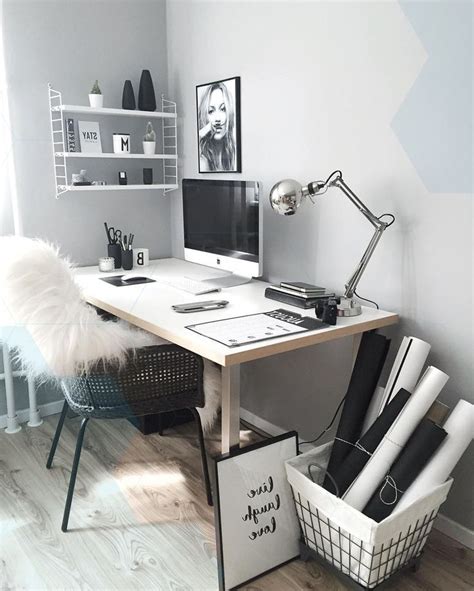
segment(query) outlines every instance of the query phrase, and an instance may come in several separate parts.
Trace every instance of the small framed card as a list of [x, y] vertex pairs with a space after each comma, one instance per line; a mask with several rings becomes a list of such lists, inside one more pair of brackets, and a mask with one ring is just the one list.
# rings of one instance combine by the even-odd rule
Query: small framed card
[[220, 591], [225, 591], [236, 588], [298, 557], [300, 532], [292, 492], [286, 476], [285, 461], [297, 455], [298, 438], [297, 433], [292, 431], [232, 452], [216, 459], [216, 486], [215, 505], [219, 584]]
[[78, 121], [78, 128], [81, 151], [91, 153], [102, 153], [100, 130], [98, 122], [84, 121]]

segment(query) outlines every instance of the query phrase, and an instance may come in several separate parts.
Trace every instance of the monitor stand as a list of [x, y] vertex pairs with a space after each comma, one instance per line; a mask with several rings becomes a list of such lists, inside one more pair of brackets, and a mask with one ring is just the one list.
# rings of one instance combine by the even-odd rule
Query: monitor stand
[[251, 281], [252, 278], [229, 273], [230, 274], [225, 275], [202, 280], [203, 283], [207, 283], [218, 288], [225, 288], [237, 286], [245, 284]]

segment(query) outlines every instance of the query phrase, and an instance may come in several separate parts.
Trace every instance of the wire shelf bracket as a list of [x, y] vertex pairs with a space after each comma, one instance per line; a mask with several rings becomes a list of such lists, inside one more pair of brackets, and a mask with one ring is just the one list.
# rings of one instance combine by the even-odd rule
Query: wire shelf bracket
[[64, 121], [62, 117], [57, 118], [57, 112], [62, 110], [62, 93], [52, 88], [52, 84], [48, 84], [48, 90], [51, 136], [51, 141], [53, 153], [53, 157], [55, 180], [55, 190], [57, 199], [68, 190], [67, 181], [67, 164], [65, 156], [57, 154], [66, 152], [65, 146]]
[[163, 153], [165, 157], [163, 161], [163, 183], [172, 187], [163, 189], [163, 195], [175, 189], [178, 184], [178, 167], [177, 144], [177, 117], [176, 102], [166, 99], [162, 93], [161, 97], [162, 101], [162, 112], [174, 114], [176, 116], [168, 120], [166, 125], [162, 124]]

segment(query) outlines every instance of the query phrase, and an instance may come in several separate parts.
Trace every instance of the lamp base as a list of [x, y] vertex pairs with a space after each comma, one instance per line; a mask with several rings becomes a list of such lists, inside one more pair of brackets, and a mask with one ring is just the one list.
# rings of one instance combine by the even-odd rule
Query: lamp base
[[362, 307], [355, 300], [343, 297], [341, 297], [340, 302], [337, 307], [337, 315], [340, 317], [351, 317], [360, 315], [362, 312]]

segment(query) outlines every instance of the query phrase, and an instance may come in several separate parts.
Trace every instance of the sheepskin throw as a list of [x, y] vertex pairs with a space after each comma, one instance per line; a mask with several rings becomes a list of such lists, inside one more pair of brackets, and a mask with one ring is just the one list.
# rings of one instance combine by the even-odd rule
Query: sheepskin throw
[[[57, 379], [86, 372], [97, 360], [123, 362], [127, 351], [154, 344], [169, 344], [169, 342], [121, 321], [115, 322], [105, 321], [84, 301], [79, 287], [73, 278], [70, 261], [60, 257], [57, 248], [42, 241], [21, 237], [0, 237], [0, 297], [14, 323], [15, 329], [11, 331], [8, 341], [10, 347], [16, 347], [20, 361], [28, 372], [35, 376]], [[220, 403], [220, 369], [209, 361], [204, 362], [204, 386], [206, 405], [204, 409], [199, 409], [204, 428], [208, 430], [214, 421]]]

